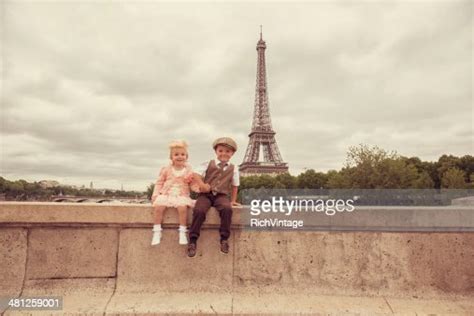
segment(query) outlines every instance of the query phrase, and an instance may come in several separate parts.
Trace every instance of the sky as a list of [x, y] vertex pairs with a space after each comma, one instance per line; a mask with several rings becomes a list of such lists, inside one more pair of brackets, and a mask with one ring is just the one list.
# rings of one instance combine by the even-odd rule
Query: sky
[[2, 1], [1, 36], [2, 87], [1, 102], [1, 175], [9, 180], [24, 179], [28, 181], [51, 179], [66, 184], [89, 186], [91, 180], [96, 188], [143, 190], [155, 179], [160, 168], [169, 163], [168, 142], [182, 138], [189, 143], [189, 161], [193, 166], [214, 157], [211, 145], [215, 138], [228, 135], [237, 141], [239, 148], [232, 160], [237, 165], [241, 163], [247, 146], [253, 113], [257, 60], [256, 44], [262, 24], [266, 50], [267, 76], [271, 119], [283, 160], [289, 164], [291, 174], [296, 175], [307, 169], [324, 171], [343, 168], [348, 148], [361, 143], [434, 162], [443, 154], [464, 155], [473, 153], [473, 3], [469, 1], [346, 1], [280, 2], [218, 2], [88, 1]]

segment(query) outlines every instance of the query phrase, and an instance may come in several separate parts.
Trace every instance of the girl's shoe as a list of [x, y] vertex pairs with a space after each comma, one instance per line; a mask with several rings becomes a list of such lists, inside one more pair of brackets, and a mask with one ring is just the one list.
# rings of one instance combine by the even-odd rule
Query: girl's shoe
[[188, 242], [186, 234], [186, 230], [179, 230], [179, 243], [180, 245], [184, 245], [188, 244]]
[[153, 247], [153, 245], [157, 245], [160, 244], [161, 238], [161, 230], [158, 230], [153, 232], [153, 236], [151, 244]]
[[183, 226], [180, 225], [178, 229], [179, 233], [179, 243], [180, 245], [184, 245], [188, 244], [188, 242], [186, 234], [187, 231], [186, 226], [183, 225]]

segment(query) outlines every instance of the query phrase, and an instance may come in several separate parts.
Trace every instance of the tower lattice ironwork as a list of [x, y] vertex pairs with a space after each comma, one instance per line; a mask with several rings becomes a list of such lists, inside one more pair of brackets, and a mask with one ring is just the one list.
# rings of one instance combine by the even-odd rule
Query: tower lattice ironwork
[[[267, 80], [266, 79], [266, 69], [265, 56], [266, 44], [262, 37], [262, 30], [260, 30], [260, 39], [257, 43], [256, 49], [258, 54], [257, 65], [257, 72], [255, 96], [254, 113], [252, 127], [249, 137], [249, 141], [243, 162], [239, 167], [240, 172], [244, 175], [261, 174], [276, 174], [288, 172], [288, 165], [283, 160], [279, 151], [275, 138], [275, 133], [272, 126], [269, 108]], [[263, 151], [263, 161], [259, 161], [261, 150]]]

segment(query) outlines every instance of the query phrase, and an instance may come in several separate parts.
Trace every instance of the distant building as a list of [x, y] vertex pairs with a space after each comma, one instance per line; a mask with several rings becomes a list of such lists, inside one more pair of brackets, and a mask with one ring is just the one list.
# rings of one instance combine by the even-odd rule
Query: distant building
[[56, 187], [60, 185], [61, 184], [57, 181], [53, 180], [42, 180], [38, 182], [41, 187], [42, 188], [44, 189]]

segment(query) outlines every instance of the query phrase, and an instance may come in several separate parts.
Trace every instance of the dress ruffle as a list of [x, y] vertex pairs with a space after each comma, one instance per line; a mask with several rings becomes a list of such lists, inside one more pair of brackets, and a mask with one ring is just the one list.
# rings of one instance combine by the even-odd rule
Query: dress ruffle
[[163, 206], [172, 207], [185, 206], [194, 207], [195, 201], [193, 200], [189, 197], [184, 196], [162, 195], [158, 195], [155, 200], [153, 204], [153, 206]]

